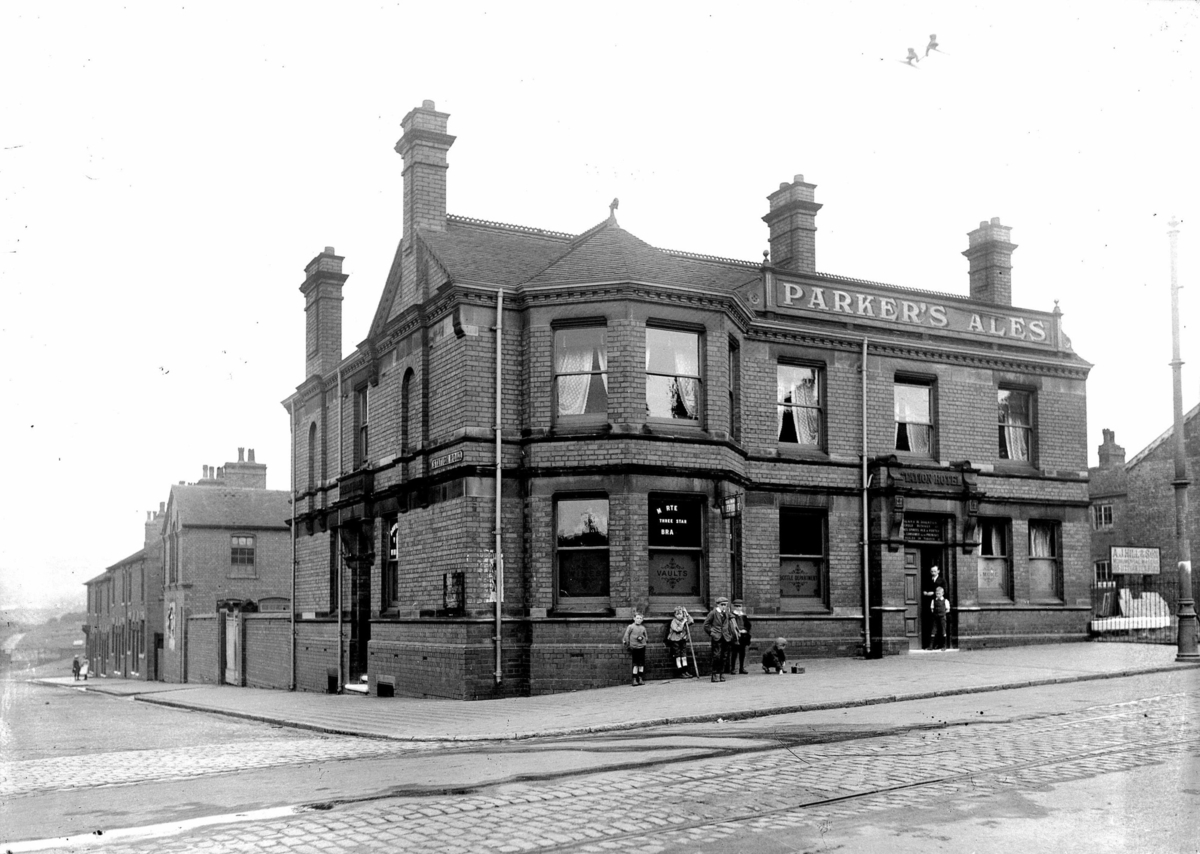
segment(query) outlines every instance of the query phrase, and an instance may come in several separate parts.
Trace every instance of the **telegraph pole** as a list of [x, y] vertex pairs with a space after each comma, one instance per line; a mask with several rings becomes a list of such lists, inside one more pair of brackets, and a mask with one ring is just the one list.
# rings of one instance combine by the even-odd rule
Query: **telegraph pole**
[[1172, 351], [1174, 435], [1174, 481], [1176, 516], [1176, 537], [1178, 560], [1178, 644], [1177, 661], [1200, 661], [1197, 643], [1197, 615], [1195, 610], [1192, 587], [1189, 524], [1185, 443], [1182, 397], [1182, 363], [1180, 353], [1179, 288], [1177, 274], [1178, 221], [1173, 218], [1169, 224], [1172, 321]]

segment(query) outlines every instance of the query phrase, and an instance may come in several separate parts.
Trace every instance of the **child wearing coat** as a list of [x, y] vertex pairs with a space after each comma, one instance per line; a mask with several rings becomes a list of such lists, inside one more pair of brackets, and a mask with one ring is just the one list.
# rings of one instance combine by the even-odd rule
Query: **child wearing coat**
[[785, 638], [779, 637], [775, 641], [772, 647], [765, 652], [763, 656], [762, 663], [764, 672], [769, 673], [773, 671], [777, 674], [782, 673], [786, 657], [785, 650], [787, 643]]
[[677, 678], [693, 678], [695, 674], [689, 669], [687, 627], [694, 622], [686, 608], [680, 606], [675, 609], [673, 618], [668, 625], [665, 641], [675, 666]]
[[639, 612], [635, 612], [633, 623], [628, 626], [624, 633], [622, 642], [626, 649], [630, 652], [632, 660], [632, 686], [640, 686], [644, 684], [643, 678], [645, 658], [648, 635], [647, 629], [643, 624], [643, 615]]

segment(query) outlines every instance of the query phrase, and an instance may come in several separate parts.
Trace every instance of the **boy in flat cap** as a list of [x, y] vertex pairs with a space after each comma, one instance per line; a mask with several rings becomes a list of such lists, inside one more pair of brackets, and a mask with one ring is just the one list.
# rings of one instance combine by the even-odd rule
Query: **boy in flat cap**
[[704, 628], [711, 641], [710, 669], [712, 682], [724, 682], [724, 668], [728, 651], [736, 636], [736, 628], [729, 610], [729, 599], [721, 596], [705, 619]]

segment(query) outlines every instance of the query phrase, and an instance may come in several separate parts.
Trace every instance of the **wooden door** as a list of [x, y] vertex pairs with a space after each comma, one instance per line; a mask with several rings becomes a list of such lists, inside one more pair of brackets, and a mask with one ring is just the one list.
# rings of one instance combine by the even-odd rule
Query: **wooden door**
[[905, 634], [908, 639], [912, 649], [919, 649], [921, 645], [920, 628], [920, 565], [919, 552], [914, 549], [906, 549], [904, 553], [904, 580]]

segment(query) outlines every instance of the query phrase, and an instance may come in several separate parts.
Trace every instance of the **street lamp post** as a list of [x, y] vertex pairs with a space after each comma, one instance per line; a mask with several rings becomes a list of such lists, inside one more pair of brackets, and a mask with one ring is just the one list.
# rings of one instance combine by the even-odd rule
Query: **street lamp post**
[[1169, 225], [1172, 320], [1172, 350], [1174, 437], [1174, 478], [1172, 482], [1175, 492], [1176, 522], [1176, 538], [1178, 558], [1178, 644], [1177, 661], [1200, 661], [1197, 645], [1197, 616], [1194, 605], [1191, 570], [1186, 462], [1182, 394], [1182, 362], [1180, 355], [1179, 289], [1177, 273], [1178, 220], [1172, 219]]

